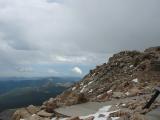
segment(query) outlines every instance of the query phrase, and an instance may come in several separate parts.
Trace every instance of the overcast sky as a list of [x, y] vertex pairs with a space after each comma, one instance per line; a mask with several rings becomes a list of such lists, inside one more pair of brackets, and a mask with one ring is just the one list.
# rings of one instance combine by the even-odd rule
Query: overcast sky
[[132, 50], [134, 49], [141, 50], [151, 46], [156, 46], [160, 45], [160, 0], [0, 0], [0, 76], [83, 76], [92, 68], [98, 64], [104, 63], [107, 59], [110, 56], [114, 53], [127, 49]]

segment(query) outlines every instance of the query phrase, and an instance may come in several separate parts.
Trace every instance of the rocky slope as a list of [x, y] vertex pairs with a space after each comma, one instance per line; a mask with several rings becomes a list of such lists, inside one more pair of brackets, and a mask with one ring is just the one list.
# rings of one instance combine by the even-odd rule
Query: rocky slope
[[[156, 86], [160, 86], [160, 66], [155, 64], [158, 64], [160, 60], [160, 47], [147, 48], [144, 52], [134, 51], [123, 51], [119, 53], [115, 54], [110, 58], [108, 62], [101, 65], [90, 71], [88, 75], [87, 75], [80, 81], [74, 85], [69, 89], [55, 98], [51, 98], [47, 101], [44, 102], [42, 106], [32, 113], [25, 109], [16, 111], [13, 117], [15, 120], [19, 120], [21, 118], [27, 117], [31, 115], [36, 113], [40, 117], [44, 117], [47, 119], [52, 118], [55, 108], [63, 106], [67, 106], [86, 102], [91, 101], [99, 101], [97, 102], [109, 101], [115, 99], [121, 99], [129, 97], [145, 95], [139, 100], [132, 100], [125, 103], [127, 109], [127, 112], [123, 112], [111, 114], [111, 116], [122, 115], [128, 117], [124, 120], [138, 120], [137, 115], [144, 116], [139, 113], [145, 113], [150, 110], [142, 110], [142, 108], [152, 92]], [[160, 105], [159, 102], [155, 102], [151, 109], [153, 109]], [[39, 114], [39, 112], [43, 112], [43, 115]], [[45, 116], [44, 114], [49, 114]], [[128, 112], [129, 110], [132, 112]]]

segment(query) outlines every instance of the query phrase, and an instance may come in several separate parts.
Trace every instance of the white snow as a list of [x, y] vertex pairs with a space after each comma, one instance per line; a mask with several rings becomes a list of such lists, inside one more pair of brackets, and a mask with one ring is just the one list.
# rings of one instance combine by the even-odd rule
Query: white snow
[[112, 107], [110, 106], [105, 106], [101, 108], [100, 107], [99, 112], [103, 112], [110, 111], [108, 110]]
[[[94, 117], [94, 120], [106, 120], [109, 116], [111, 113], [119, 111], [120, 110], [113, 111], [109, 111], [112, 106], [110, 105], [108, 106], [104, 106], [97, 111], [96, 113], [85, 116], [79, 116], [80, 119], [85, 119], [92, 116]], [[111, 120], [115, 120], [119, 119], [119, 117], [111, 117]], [[66, 120], [69, 118], [59, 118], [59, 120]], [[58, 120], [56, 118], [52, 118], [51, 120]]]
[[126, 105], [127, 104], [122, 104], [122, 107], [125, 107]]
[[92, 77], [96, 76], [95, 75], [95, 74], [96, 73], [92, 74]]
[[84, 85], [83, 81], [81, 84], [80, 82], [80, 86], [83, 86]]
[[104, 86], [103, 88], [99, 88], [98, 91], [104, 90], [105, 88]]
[[107, 92], [108, 94], [113, 92], [111, 91], [113, 90], [108, 90]]
[[73, 87], [72, 90], [73, 91], [77, 88], [75, 87]]
[[87, 84], [89, 85], [93, 83], [94, 82], [92, 81]]
[[96, 97], [99, 98], [104, 94], [101, 94]]
[[91, 89], [88, 93], [94, 92], [93, 91], [93, 89]]
[[128, 66], [131, 68], [134, 66], [132, 65]]
[[131, 94], [128, 92], [124, 93], [128, 96]]
[[81, 93], [83, 93], [85, 89], [84, 87], [83, 87], [80, 92]]
[[[111, 107], [112, 106], [105, 106], [101, 108], [94, 114], [93, 114], [86, 116], [80, 116], [80, 119], [84, 119], [90, 117], [90, 116], [94, 116], [94, 120], [106, 120], [108, 118], [110, 113], [117, 112], [115, 111], [108, 112]], [[115, 120], [119, 119], [119, 117], [113, 117], [110, 119]], [[117, 111], [118, 111], [118, 110], [117, 109]]]
[[84, 85], [80, 92], [81, 93], [83, 93], [85, 89], [87, 86], [86, 84], [85, 87]]
[[137, 83], [138, 81], [138, 79], [136, 78], [132, 80], [133, 82]]
[[120, 105], [118, 104], [114, 105], [117, 107]]

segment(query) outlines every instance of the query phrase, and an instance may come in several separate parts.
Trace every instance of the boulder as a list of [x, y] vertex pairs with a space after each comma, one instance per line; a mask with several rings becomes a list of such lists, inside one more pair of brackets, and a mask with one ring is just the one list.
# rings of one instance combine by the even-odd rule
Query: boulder
[[136, 87], [133, 88], [132, 87], [129, 91], [130, 95], [128, 96], [135, 96], [139, 94], [140, 93], [142, 92]]
[[82, 93], [76, 94], [78, 93], [71, 93], [68, 97], [61, 101], [64, 101], [65, 105], [70, 106], [71, 105], [83, 103], [88, 101], [87, 100], [84, 94]]
[[19, 109], [13, 114], [12, 119], [15, 120], [19, 120], [25, 118], [27, 118], [32, 115], [24, 108], [20, 108], [22, 109]]
[[54, 114], [53, 113], [49, 113], [44, 110], [42, 110], [38, 112], [37, 115], [41, 116], [39, 117], [44, 117], [51, 118]]
[[31, 105], [30, 105], [26, 108], [28, 112], [32, 114], [36, 114], [40, 109], [38, 107]]
[[57, 106], [56, 101], [48, 101], [45, 106], [45, 110], [50, 113], [53, 113], [54, 109], [58, 107]]

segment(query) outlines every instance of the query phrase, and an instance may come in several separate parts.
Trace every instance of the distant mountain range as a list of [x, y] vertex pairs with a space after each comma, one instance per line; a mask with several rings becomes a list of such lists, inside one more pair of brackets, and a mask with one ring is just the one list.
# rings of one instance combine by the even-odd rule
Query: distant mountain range
[[0, 111], [2, 111], [6, 109], [17, 108], [26, 106], [30, 104], [37, 105], [41, 105], [43, 101], [44, 101], [51, 97], [55, 97], [57, 95], [61, 93], [76, 82], [77, 81], [81, 79], [77, 77], [65, 77], [67, 78], [59, 77], [48, 77], [40, 78], [42, 77], [27, 78], [23, 78], [11, 77], [9, 78], [0, 78]]

